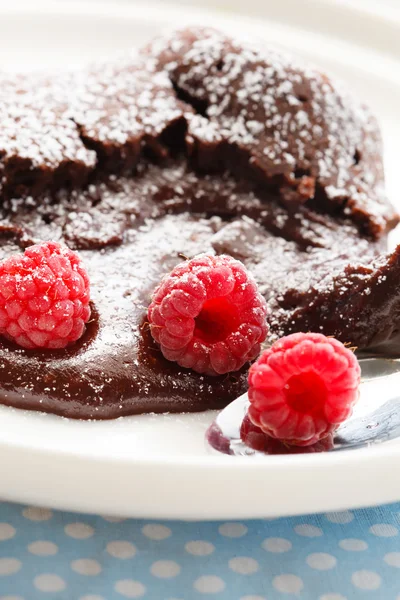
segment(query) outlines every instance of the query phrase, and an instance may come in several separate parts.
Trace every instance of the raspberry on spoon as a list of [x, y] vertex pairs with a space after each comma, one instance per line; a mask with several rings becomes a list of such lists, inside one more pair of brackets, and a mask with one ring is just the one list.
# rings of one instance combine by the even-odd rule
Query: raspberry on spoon
[[264, 352], [249, 370], [249, 398], [250, 404], [248, 415], [252, 423], [269, 436], [295, 446], [306, 446], [314, 444], [336, 430], [340, 424], [350, 416], [359, 394], [360, 367], [354, 353], [337, 340], [317, 333], [296, 333], [281, 339]]
[[78, 255], [66, 247], [54, 242], [50, 241], [31, 246], [26, 249], [23, 255], [14, 255], [0, 262], [0, 334], [24, 348], [47, 348], [52, 349], [63, 348], [80, 338], [90, 317], [90, 299], [88, 275]]
[[192, 369], [197, 372], [212, 375], [218, 375], [238, 370], [246, 363], [257, 357], [260, 351], [260, 345], [265, 339], [268, 329], [266, 322], [267, 310], [265, 300], [261, 295], [253, 278], [242, 263], [229, 256], [200, 255], [190, 260], [179, 264], [162, 281], [154, 293], [148, 311], [151, 334], [160, 347], [162, 353], [166, 359], [177, 362], [180, 366]]

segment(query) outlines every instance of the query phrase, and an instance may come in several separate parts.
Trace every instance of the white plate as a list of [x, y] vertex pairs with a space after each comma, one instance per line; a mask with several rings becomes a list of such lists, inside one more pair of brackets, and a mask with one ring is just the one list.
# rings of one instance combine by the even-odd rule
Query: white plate
[[[0, 494], [2, 498], [74, 510], [132, 516], [199, 519], [264, 517], [341, 509], [400, 500], [400, 478], [396, 476], [400, 463], [400, 441], [361, 450], [315, 455], [261, 457], [253, 460], [211, 454], [204, 443], [204, 433], [215, 414], [147, 416], [128, 418], [107, 422], [75, 422], [51, 416], [0, 407]], [[276, 0], [247, 3], [246, 7], [257, 19], [236, 15], [232, 9], [242, 7], [242, 0], [230, 0], [228, 13], [148, 3], [44, 2], [0, 5], [0, 67], [70, 66], [141, 43], [167, 26], [204, 23], [246, 33], [282, 44], [336, 72], [370, 103], [380, 117], [385, 136], [388, 189], [394, 202], [400, 195], [398, 189], [400, 122], [398, 114], [400, 99], [400, 17], [380, 9], [379, 15], [355, 2], [328, 0]], [[259, 15], [269, 15], [270, 21], [264, 20]]]

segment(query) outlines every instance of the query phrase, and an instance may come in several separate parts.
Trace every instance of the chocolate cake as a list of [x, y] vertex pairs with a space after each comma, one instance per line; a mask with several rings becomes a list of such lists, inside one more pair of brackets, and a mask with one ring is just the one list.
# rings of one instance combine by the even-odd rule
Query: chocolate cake
[[269, 307], [270, 339], [296, 331], [320, 331], [362, 349], [395, 345], [400, 326], [400, 247], [392, 254], [385, 254], [388, 233], [399, 219], [385, 195], [381, 141], [378, 125], [368, 110], [328, 76], [276, 49], [233, 40], [214, 29], [186, 29], [157, 40], [139, 52], [112, 63], [94, 66], [78, 73], [53, 76], [0, 75], [0, 166], [1, 172], [0, 259], [39, 241], [55, 239], [79, 251], [90, 276], [93, 315], [81, 340], [64, 350], [24, 350], [2, 339], [0, 346], [0, 403], [72, 417], [102, 419], [146, 412], [179, 412], [221, 408], [246, 390], [246, 369], [218, 377], [201, 376], [165, 360], [150, 335], [146, 317], [150, 296], [162, 276], [185, 258], [201, 253], [225, 253], [243, 261], [255, 277]]

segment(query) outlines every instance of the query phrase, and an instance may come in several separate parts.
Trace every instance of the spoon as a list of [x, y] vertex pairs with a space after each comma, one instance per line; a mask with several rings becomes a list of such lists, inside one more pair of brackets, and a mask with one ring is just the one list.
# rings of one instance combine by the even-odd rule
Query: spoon
[[[360, 397], [351, 417], [337, 429], [334, 435], [328, 451], [346, 450], [380, 443], [400, 437], [400, 357], [384, 357], [371, 354], [364, 354], [359, 357], [361, 369]], [[226, 454], [241, 455], [260, 455], [266, 453], [257, 451], [244, 444], [240, 436], [240, 428], [249, 404], [247, 393], [234, 401], [221, 411], [206, 433], [207, 441], [213, 449]], [[327, 445], [319, 450], [316, 446], [301, 448], [297, 447], [291, 449], [286, 445], [276, 442], [273, 449], [273, 454], [296, 452], [313, 452], [327, 450]]]

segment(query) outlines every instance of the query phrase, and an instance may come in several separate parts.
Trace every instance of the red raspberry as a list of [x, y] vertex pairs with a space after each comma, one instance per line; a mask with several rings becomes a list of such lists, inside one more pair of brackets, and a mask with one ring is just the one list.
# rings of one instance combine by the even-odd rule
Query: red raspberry
[[0, 263], [0, 334], [25, 348], [63, 348], [80, 338], [90, 316], [89, 297], [89, 279], [78, 255], [66, 247], [50, 241], [32, 246], [26, 249], [23, 255], [14, 255]]
[[281, 339], [263, 353], [249, 371], [249, 394], [250, 405], [248, 413], [251, 421], [270, 436], [292, 445], [303, 446], [314, 444], [332, 432], [351, 415], [352, 409], [358, 398], [358, 388], [360, 381], [360, 368], [355, 355], [338, 340], [314, 333], [296, 333]]
[[176, 362], [181, 366], [210, 375], [216, 375], [238, 370], [247, 362], [253, 360], [260, 353], [260, 344], [265, 338], [268, 330], [266, 322], [266, 303], [261, 295], [253, 278], [242, 263], [226, 255], [217, 256], [199, 255], [193, 259], [178, 265], [165, 277], [155, 291], [148, 311], [148, 315], [152, 336], [159, 345], [165, 358]]

